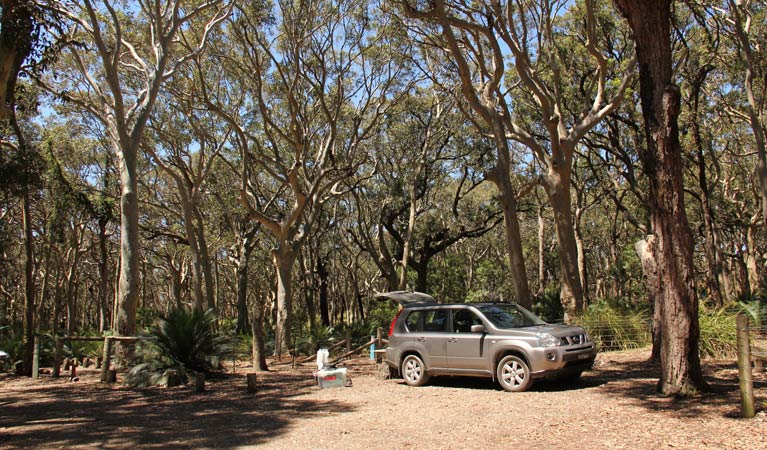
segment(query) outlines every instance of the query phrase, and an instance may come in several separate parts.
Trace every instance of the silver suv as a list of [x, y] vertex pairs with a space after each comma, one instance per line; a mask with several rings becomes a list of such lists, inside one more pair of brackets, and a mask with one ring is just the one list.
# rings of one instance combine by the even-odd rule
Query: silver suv
[[391, 323], [386, 352], [386, 362], [392, 370], [401, 374], [408, 386], [424, 385], [432, 375], [454, 375], [492, 377], [507, 391], [520, 392], [530, 388], [535, 378], [548, 377], [570, 380], [578, 379], [583, 371], [592, 367], [596, 354], [594, 343], [583, 328], [575, 326], [548, 324], [529, 311], [513, 303], [438, 304], [432, 296], [418, 292], [395, 291], [375, 295], [378, 300], [392, 300], [400, 304], [401, 308]]

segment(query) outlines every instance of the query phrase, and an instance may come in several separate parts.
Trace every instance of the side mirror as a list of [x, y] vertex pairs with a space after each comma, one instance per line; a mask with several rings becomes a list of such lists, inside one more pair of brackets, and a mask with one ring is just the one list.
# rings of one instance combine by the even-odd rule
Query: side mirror
[[472, 325], [471, 328], [471, 333], [485, 333], [486, 331], [484, 325]]

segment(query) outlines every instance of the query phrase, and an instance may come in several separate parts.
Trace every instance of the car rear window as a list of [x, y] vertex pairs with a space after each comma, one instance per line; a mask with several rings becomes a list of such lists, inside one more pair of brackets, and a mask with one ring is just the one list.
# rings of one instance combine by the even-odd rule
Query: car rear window
[[446, 331], [448, 312], [445, 310], [421, 310], [412, 312], [406, 317], [405, 324], [407, 331], [412, 332], [420, 331], [425, 332], [442, 332]]
[[418, 331], [418, 327], [420, 320], [421, 315], [421, 311], [413, 311], [408, 315], [406, 319], [405, 324], [407, 331], [412, 332]]

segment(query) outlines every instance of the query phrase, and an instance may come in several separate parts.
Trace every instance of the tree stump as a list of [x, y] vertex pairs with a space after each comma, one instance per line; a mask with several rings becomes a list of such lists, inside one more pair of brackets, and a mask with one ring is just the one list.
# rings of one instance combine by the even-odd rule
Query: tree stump
[[164, 372], [165, 383], [166, 387], [174, 387], [178, 386], [182, 384], [181, 376], [176, 369], [169, 369]]
[[204, 392], [205, 390], [205, 374], [203, 373], [197, 373], [196, 376], [196, 392]]
[[115, 369], [110, 369], [107, 371], [106, 382], [109, 383], [116, 383], [117, 379], [117, 370]]
[[247, 391], [251, 393], [256, 393], [257, 391], [257, 374], [255, 373], [248, 373], [247, 376]]

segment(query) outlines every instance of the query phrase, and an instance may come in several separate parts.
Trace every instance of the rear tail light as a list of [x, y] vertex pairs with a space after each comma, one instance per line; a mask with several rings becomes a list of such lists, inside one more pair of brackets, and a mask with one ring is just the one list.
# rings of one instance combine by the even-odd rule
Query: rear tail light
[[400, 309], [394, 317], [390, 325], [389, 331], [388, 332], [388, 336], [390, 336], [393, 334], [394, 330], [395, 324], [399, 316], [402, 312], [405, 309]]

